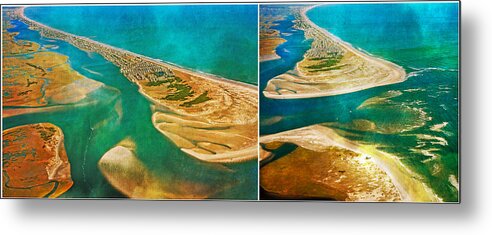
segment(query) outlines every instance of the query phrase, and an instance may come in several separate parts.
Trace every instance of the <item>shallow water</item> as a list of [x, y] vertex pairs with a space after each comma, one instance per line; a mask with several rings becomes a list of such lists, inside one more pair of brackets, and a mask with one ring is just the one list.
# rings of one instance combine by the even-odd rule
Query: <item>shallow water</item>
[[[241, 164], [224, 166], [220, 164], [205, 163], [185, 154], [171, 142], [156, 130], [152, 124], [150, 104], [138, 91], [138, 87], [122, 76], [117, 67], [105, 60], [99, 55], [82, 51], [65, 42], [41, 37], [38, 32], [28, 29], [26, 25], [19, 21], [12, 21], [13, 27], [8, 31], [21, 33], [15, 38], [33, 41], [42, 45], [56, 45], [49, 50], [69, 56], [69, 64], [77, 71], [88, 78], [102, 82], [106, 87], [90, 94], [88, 98], [78, 103], [88, 105], [82, 106], [67, 106], [62, 111], [29, 114], [3, 119], [4, 129], [25, 124], [41, 122], [50, 122], [58, 126], [63, 130], [65, 137], [65, 146], [71, 165], [72, 178], [74, 182], [73, 187], [61, 196], [66, 198], [107, 197], [119, 197], [123, 196], [108, 183], [99, 170], [97, 164], [102, 155], [127, 136], [136, 142], [136, 154], [146, 167], [156, 176], [166, 181], [189, 183], [208, 186], [218, 190], [209, 197], [214, 198], [249, 199], [257, 199], [257, 162], [253, 161]], [[79, 24], [91, 25], [90, 18], [85, 18], [85, 22], [80, 21]]]
[[132, 5], [130, 6], [65, 6], [31, 7], [26, 8], [25, 15], [34, 20], [63, 31], [91, 38], [91, 39], [153, 58], [159, 59], [197, 70], [252, 84], [257, 84], [257, 5]]
[[[326, 123], [337, 128], [340, 134], [363, 143], [379, 146], [381, 150], [394, 154], [413, 170], [421, 175], [424, 181], [441, 197], [446, 201], [456, 201], [458, 197], [457, 189], [452, 185], [450, 177], [458, 177], [458, 94], [459, 90], [458, 31], [458, 3], [420, 4], [405, 4], [330, 4], [316, 7], [308, 12], [307, 16], [316, 24], [357, 48], [373, 55], [393, 62], [403, 67], [408, 72], [408, 80], [402, 83], [369, 89], [347, 94], [327, 97], [291, 100], [274, 100], [261, 96], [260, 115], [262, 121], [260, 131], [262, 135], [269, 134], [320, 123]], [[260, 64], [261, 90], [265, 87], [267, 81], [273, 77], [294, 68], [296, 62], [302, 59], [303, 50], [292, 50], [286, 54], [279, 53], [282, 59]], [[379, 129], [369, 131], [350, 124], [353, 120], [363, 120], [374, 122]], [[307, 43], [297, 37], [291, 40], [287, 41], [276, 50], [282, 52], [282, 46], [299, 45], [303, 48]], [[375, 97], [379, 100], [371, 105], [358, 108], [366, 100]], [[396, 92], [402, 94], [389, 99], [384, 99], [388, 92]], [[286, 27], [277, 27], [281, 32], [288, 32], [292, 28]]]

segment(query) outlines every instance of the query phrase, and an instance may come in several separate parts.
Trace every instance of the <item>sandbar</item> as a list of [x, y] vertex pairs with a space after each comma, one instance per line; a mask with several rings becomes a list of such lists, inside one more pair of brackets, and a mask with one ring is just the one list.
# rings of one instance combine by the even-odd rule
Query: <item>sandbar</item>
[[257, 159], [258, 155], [257, 151], [253, 151], [257, 145], [257, 111], [258, 95], [256, 86], [226, 79], [213, 75], [187, 69], [171, 63], [151, 58], [104, 44], [85, 37], [75, 35], [58, 30], [29, 19], [23, 13], [24, 8], [18, 8], [13, 15], [34, 29], [40, 31], [44, 37], [65, 41], [84, 51], [97, 53], [120, 68], [121, 73], [130, 81], [138, 85], [140, 93], [153, 104], [153, 112], [152, 121], [156, 129], [166, 136], [186, 153], [203, 161], [226, 163], [242, 162]]
[[[421, 202], [438, 202], [442, 201], [422, 180], [419, 176], [406, 167], [397, 157], [379, 150], [376, 146], [361, 144], [347, 139], [339, 135], [331, 128], [321, 125], [310, 126], [261, 137], [259, 142], [263, 145], [275, 143], [274, 148], [270, 147], [264, 150], [276, 154], [274, 150], [279, 148], [282, 143], [289, 143], [297, 146], [295, 150], [280, 158], [264, 165], [260, 171], [260, 184], [263, 189], [271, 194], [299, 198], [303, 197], [324, 198], [330, 198], [336, 200], [359, 201], [398, 201]], [[322, 185], [316, 184], [312, 187], [303, 187], [307, 183], [311, 183], [322, 180]], [[299, 165], [299, 169], [288, 170], [288, 166], [295, 169]], [[303, 169], [307, 172], [303, 175], [299, 173]], [[281, 180], [280, 175], [289, 181]], [[292, 177], [297, 177], [299, 181], [295, 181]]]
[[192, 182], [187, 180], [176, 178], [170, 179], [151, 172], [139, 159], [135, 152], [135, 144], [132, 140], [127, 138], [122, 141], [105, 153], [98, 163], [99, 168], [106, 179], [119, 191], [130, 198], [137, 199], [191, 199], [204, 199], [208, 198], [216, 193], [231, 186], [226, 185], [219, 187], [196, 182]]
[[406, 80], [406, 71], [401, 67], [388, 61], [367, 54], [354, 48], [349, 44], [315, 24], [306, 16], [306, 12], [316, 6], [308, 6], [294, 12], [296, 28], [304, 31], [306, 39], [313, 39], [310, 49], [305, 53], [302, 61], [298, 62], [293, 70], [288, 71], [269, 80], [266, 87], [263, 92], [266, 97], [274, 99], [293, 99], [329, 96], [337, 95], [354, 92], [374, 87], [392, 84], [402, 82]]

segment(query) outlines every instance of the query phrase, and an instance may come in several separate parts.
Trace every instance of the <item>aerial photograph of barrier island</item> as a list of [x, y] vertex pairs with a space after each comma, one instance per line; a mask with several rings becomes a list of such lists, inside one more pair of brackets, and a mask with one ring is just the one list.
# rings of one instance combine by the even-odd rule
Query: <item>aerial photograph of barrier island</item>
[[260, 200], [322, 200], [366, 202], [422, 202], [426, 203], [459, 202], [459, 2], [358, 3], [294, 4], [260, 4], [260, 82]]
[[145, 199], [221, 199], [256, 200], [258, 196], [258, 98], [257, 80], [258, 16], [257, 5], [225, 5], [194, 4], [190, 5], [138, 5], [2, 6], [2, 194], [2, 198], [122, 198]]

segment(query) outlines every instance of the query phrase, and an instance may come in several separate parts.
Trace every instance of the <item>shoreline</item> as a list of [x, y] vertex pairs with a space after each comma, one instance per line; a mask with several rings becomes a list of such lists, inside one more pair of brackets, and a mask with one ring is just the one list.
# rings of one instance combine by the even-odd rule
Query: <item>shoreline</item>
[[377, 149], [377, 146], [362, 145], [347, 139], [340, 136], [331, 128], [317, 124], [300, 128], [260, 137], [260, 142], [265, 144], [274, 142], [291, 143], [295, 144], [300, 148], [308, 149], [319, 152], [328, 147], [334, 146], [349, 150], [363, 155], [370, 156], [373, 162], [382, 170], [386, 173], [400, 193], [402, 201], [413, 202], [441, 202], [442, 200], [424, 183], [420, 181], [418, 176], [401, 162], [397, 157]]
[[38, 25], [38, 27], [43, 27], [47, 29], [79, 39], [105, 47], [124, 53], [146, 60], [148, 62], [153, 63], [157, 65], [162, 65], [194, 75], [198, 77], [212, 81], [220, 81], [249, 88], [256, 89], [257, 87], [256, 85], [234, 80], [229, 79], [212, 74], [184, 67], [171, 62], [164, 61], [159, 59], [151, 58], [144, 55], [139, 54], [109, 45], [101, 42], [95, 41], [87, 37], [76, 35], [60, 30], [54, 28], [44, 24], [31, 19], [24, 15], [24, 9], [27, 7], [19, 7], [16, 11], [19, 16], [26, 21], [31, 22]]
[[278, 29], [273, 29], [272, 27], [279, 25], [279, 21], [285, 20], [283, 16], [272, 13], [262, 12], [260, 8], [258, 13], [259, 15], [259, 43], [259, 63], [281, 59], [281, 56], [277, 54], [276, 49], [282, 44], [286, 42], [286, 39], [282, 37]]
[[[296, 65], [294, 69], [273, 78], [268, 81], [267, 87], [263, 90], [263, 95], [268, 98], [275, 99], [295, 99], [312, 98], [345, 94], [380, 86], [403, 82], [407, 79], [405, 70], [400, 66], [380, 58], [369, 55], [355, 48], [351, 45], [312, 22], [307, 16], [307, 12], [312, 9], [323, 5], [305, 6], [299, 13], [300, 17], [299, 21], [301, 21], [334, 43], [342, 49], [353, 54], [368, 63], [381, 69], [382, 68], [392, 73], [380, 79], [386, 79], [382, 81], [371, 81], [373, 82], [360, 85], [339, 88], [335, 87], [326, 89], [321, 85], [330, 86], [337, 83], [329, 80], [330, 79], [311, 81], [306, 79], [313, 78], [311, 79], [322, 78], [324, 74], [311, 75], [303, 73], [300, 67], [301, 62], [307, 59], [307, 55], [310, 50], [316, 50], [313, 48], [314, 40], [321, 40], [315, 36], [310, 48], [303, 56], [303, 60], [296, 63]], [[282, 84], [286, 86], [285, 90], [292, 93], [280, 93]], [[279, 81], [280, 87], [273, 83]], [[362, 77], [365, 79], [371, 78], [369, 77]], [[302, 30], [306, 32], [306, 29], [299, 29]], [[296, 86], [299, 90], [295, 91]], [[302, 89], [305, 89], [304, 93]]]
[[228, 187], [227, 185], [222, 188], [194, 182], [183, 180], [170, 181], [151, 171], [142, 161], [135, 152], [135, 143], [130, 139], [124, 139], [107, 151], [103, 155], [98, 161], [97, 165], [102, 174], [114, 188], [124, 195], [132, 199], [159, 200], [203, 200], [209, 198], [216, 193]]
[[259, 62], [261, 63], [264, 62], [276, 60], [280, 59], [281, 57], [275, 53], [276, 54], [272, 54], [264, 55], [260, 56]]
[[[105, 89], [112, 89], [102, 83], [84, 76], [70, 66], [68, 56], [54, 51], [45, 50], [46, 46], [42, 46], [37, 42], [29, 40], [22, 40], [13, 38], [20, 33], [14, 30], [14, 26], [9, 23], [10, 16], [9, 19], [4, 19], [2, 23], [5, 27], [2, 37], [5, 46], [4, 54], [8, 54], [3, 59], [4, 68], [2, 70], [5, 75], [3, 79], [4, 90], [3, 105], [3, 109], [2, 113], [5, 118], [31, 113], [51, 112], [77, 106], [88, 105], [94, 101], [88, 99], [91, 93]], [[22, 71], [26, 73], [18, 73]]]
[[[270, 61], [281, 59], [281, 56], [277, 54], [276, 49], [282, 44], [286, 42], [286, 39], [282, 38], [279, 34], [278, 37], [267, 38], [263, 39], [260, 38], [260, 54], [259, 61], [260, 63]], [[263, 47], [270, 49], [272, 50], [266, 53], [264, 51], [262, 56], [262, 44], [268, 44], [268, 42], [272, 43], [270, 42], [273, 41], [273, 45], [263, 45]]]
[[[73, 183], [70, 170], [71, 164], [68, 158], [64, 145], [64, 135], [61, 128], [49, 122], [41, 122], [22, 125], [6, 129], [2, 131], [4, 150], [3, 154], [8, 155], [2, 161], [4, 165], [2, 191], [5, 198], [56, 198], [66, 192], [72, 187]], [[23, 142], [24, 138], [29, 141]]]
[[[166, 113], [173, 115], [177, 122], [156, 123], [152, 117], [150, 121], [158, 131], [162, 133], [161, 126], [170, 125], [179, 126], [200, 131], [199, 127], [180, 126], [180, 122], [198, 122], [210, 125], [210, 129], [205, 130], [203, 134], [212, 137], [223, 134], [220, 130], [215, 130], [214, 126], [228, 126], [224, 132], [233, 133], [237, 136], [249, 140], [248, 142], [228, 141], [218, 138], [218, 144], [228, 145], [228, 149], [221, 152], [195, 152], [196, 148], [200, 151], [199, 140], [194, 139], [193, 133], [177, 133], [182, 139], [190, 139], [196, 146], [188, 148], [184, 148], [174, 141], [168, 138], [172, 142], [186, 154], [203, 161], [209, 161], [226, 163], [239, 162], [256, 159], [258, 154], [251, 151], [252, 147], [246, 145], [256, 142], [257, 135], [247, 129], [258, 125], [257, 115], [249, 115], [257, 111], [258, 87], [255, 85], [227, 79], [222, 77], [188, 69], [172, 63], [151, 58], [95, 41], [89, 38], [68, 33], [43, 24], [30, 19], [24, 15], [24, 6], [13, 11], [14, 17], [22, 21], [35, 30], [39, 31], [43, 37], [61, 40], [71, 44], [81, 50], [100, 54], [105, 59], [120, 68], [120, 72], [132, 83], [138, 86], [139, 93], [149, 100], [150, 104], [156, 106], [152, 114]], [[168, 99], [162, 98], [162, 93], [175, 96], [177, 91], [190, 92], [183, 100]], [[175, 88], [165, 88], [161, 85], [164, 79], [174, 78], [173, 82], [187, 90], [179, 90]], [[200, 93], [205, 94], [206, 100], [187, 105], [184, 101], [190, 102], [195, 101]], [[245, 114], [239, 116], [238, 110], [244, 110]], [[159, 85], [149, 85], [152, 81]], [[172, 89], [176, 89], [174, 95]]]

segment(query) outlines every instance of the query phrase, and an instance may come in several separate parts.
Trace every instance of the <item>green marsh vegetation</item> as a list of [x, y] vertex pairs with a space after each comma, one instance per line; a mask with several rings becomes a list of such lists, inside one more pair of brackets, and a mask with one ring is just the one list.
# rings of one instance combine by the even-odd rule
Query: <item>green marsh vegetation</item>
[[50, 140], [52, 138], [56, 131], [56, 129], [52, 127], [48, 127], [48, 128], [41, 129], [43, 128], [37, 128], [40, 135], [43, 140], [46, 141]]
[[341, 65], [335, 66], [338, 65], [343, 57], [344, 56], [340, 53], [336, 52], [329, 52], [327, 57], [309, 58], [310, 61], [318, 61], [319, 63], [312, 65], [303, 67], [306, 68], [310, 72], [328, 71], [333, 70], [339, 69], [345, 66], [346, 65]]
[[[191, 86], [182, 82], [182, 79], [173, 75], [170, 75], [165, 80], [151, 81], [147, 82], [146, 86], [160, 86], [164, 84], [167, 84], [166, 88], [172, 91], [171, 93], [166, 95], [167, 96], [160, 98], [164, 100], [181, 101], [187, 101], [179, 106], [190, 107], [195, 104], [203, 103], [211, 99], [208, 95], [208, 91], [204, 92], [194, 99], [190, 101], [187, 100], [195, 94]], [[165, 74], [156, 74], [160, 72], [156, 72], [154, 75], [161, 77]]]
[[191, 101], [186, 102], [180, 105], [181, 106], [187, 107], [191, 107], [192, 105], [197, 104], [204, 102], [205, 102], [211, 99], [212, 98], [208, 97], [208, 91], [206, 91], [200, 95], [193, 100]]

